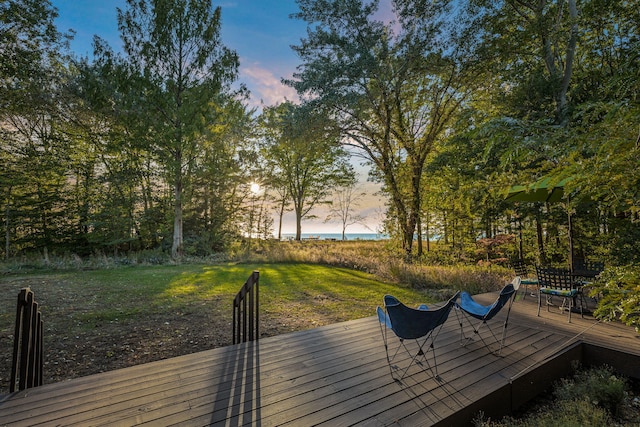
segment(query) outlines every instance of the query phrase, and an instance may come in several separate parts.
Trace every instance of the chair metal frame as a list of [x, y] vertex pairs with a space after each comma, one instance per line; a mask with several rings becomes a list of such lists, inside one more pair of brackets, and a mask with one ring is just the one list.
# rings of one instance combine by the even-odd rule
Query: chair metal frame
[[[415, 364], [421, 366], [421, 370], [425, 372], [425, 364], [435, 379], [440, 380], [437, 365], [434, 343], [455, 304], [459, 291], [439, 308], [429, 309], [423, 304], [417, 309], [409, 308], [392, 295], [384, 295], [384, 309], [377, 306], [377, 313], [385, 348], [386, 356], [392, 378], [400, 383], [409, 373], [409, 369]], [[398, 339], [398, 343], [394, 350], [391, 346], [392, 335]], [[432, 354], [433, 368], [427, 357], [430, 350]], [[403, 368], [399, 366], [403, 361], [407, 366]], [[408, 358], [401, 359], [405, 354]], [[399, 375], [394, 374], [399, 371]]]
[[[473, 330], [473, 336], [465, 337], [463, 321], [459, 317], [460, 331], [460, 339], [461, 345], [466, 346], [469, 342], [473, 341], [474, 336], [478, 336], [488, 350], [497, 355], [500, 355], [503, 348], [511, 309], [521, 283], [521, 279], [518, 275], [513, 281], [503, 287], [495, 301], [489, 305], [482, 305], [476, 302], [470, 294], [466, 292], [460, 293], [460, 303], [456, 303], [456, 308], [461, 311], [468, 324]], [[500, 338], [496, 334], [489, 323], [506, 305], [507, 313], [504, 321], [502, 324], [502, 332]], [[480, 332], [484, 324], [499, 347], [497, 351], [493, 351]], [[475, 324], [471, 319], [480, 320]]]

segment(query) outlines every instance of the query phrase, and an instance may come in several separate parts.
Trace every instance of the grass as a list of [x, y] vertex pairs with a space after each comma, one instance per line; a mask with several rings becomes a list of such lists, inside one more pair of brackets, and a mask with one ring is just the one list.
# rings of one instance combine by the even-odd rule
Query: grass
[[[404, 261], [404, 252], [390, 241], [344, 241], [283, 242], [261, 241], [251, 254], [241, 254], [244, 259], [257, 260], [267, 262], [298, 262], [337, 266], [371, 273], [381, 280], [396, 283], [401, 283], [414, 288], [429, 290], [436, 299], [443, 300], [451, 288], [465, 290], [473, 294], [500, 289], [504, 284], [512, 279], [513, 270], [497, 265], [482, 266], [466, 263], [449, 261], [445, 262], [433, 262], [437, 260], [447, 258], [444, 254], [450, 252], [447, 246], [433, 244], [434, 249], [422, 259], [409, 264]], [[444, 294], [440, 294], [438, 290], [445, 290]]]
[[[286, 305], [298, 307], [301, 312], [318, 309], [327, 317], [339, 321], [371, 315], [385, 293], [391, 293], [410, 303], [430, 302], [426, 292], [376, 280], [372, 275], [347, 269], [318, 265], [293, 263], [289, 264], [228, 264], [212, 266], [193, 265], [171, 266], [141, 266], [78, 272], [72, 271], [19, 275], [3, 279], [0, 285], [3, 297], [0, 319], [0, 329], [9, 336], [14, 322], [14, 300], [20, 288], [30, 286], [41, 303], [42, 310], [49, 319], [67, 313], [79, 324], [86, 324], [92, 321], [134, 320], [142, 316], [170, 311], [189, 312], [203, 302], [218, 301], [229, 306], [235, 294], [253, 270], [260, 270], [261, 308], [266, 313], [276, 314], [289, 309]], [[230, 318], [230, 311], [221, 315]], [[55, 306], [59, 303], [67, 306]]]
[[[51, 273], [41, 276], [41, 283], [30, 285], [40, 299], [53, 288], [66, 293], [76, 302], [84, 302], [86, 308], [95, 307], [97, 312], [109, 317], [110, 313], [133, 317], [160, 309], [187, 310], [196, 302], [219, 299], [230, 302], [242, 284], [253, 270], [260, 270], [261, 305], [264, 310], [270, 312], [276, 311], [285, 303], [307, 303], [315, 298], [323, 298], [349, 305], [349, 317], [360, 317], [370, 315], [385, 293], [391, 293], [411, 303], [428, 299], [426, 292], [377, 280], [370, 274], [352, 270], [319, 265], [293, 263], [289, 264], [230, 264], [211, 266], [192, 265], [182, 266], [152, 266], [130, 267], [118, 269], [77, 272]], [[332, 304], [332, 313], [341, 317], [345, 317], [344, 310], [337, 304]], [[30, 281], [28, 275], [23, 278]]]
[[48, 383], [231, 344], [232, 299], [254, 269], [260, 272], [260, 303], [261, 335], [270, 336], [373, 315], [384, 294], [390, 293], [412, 305], [435, 301], [426, 291], [378, 280], [371, 274], [344, 268], [301, 263], [259, 264], [226, 263], [218, 265], [170, 265], [123, 267], [83, 271], [75, 270], [4, 274], [0, 282], [0, 393], [8, 390], [15, 312], [16, 297], [22, 287], [31, 287], [40, 305], [45, 324], [45, 370]]
[[507, 280], [504, 268], [407, 264], [384, 242], [318, 242], [255, 242], [250, 253], [242, 248], [210, 259], [185, 260], [185, 264], [177, 265], [155, 253], [130, 254], [126, 257], [113, 258], [98, 256], [87, 259], [69, 256], [44, 260], [34, 256], [0, 264], [0, 393], [7, 390], [11, 361], [16, 298], [21, 287], [31, 287], [40, 306], [45, 322], [45, 382], [49, 383], [231, 344], [232, 300], [253, 270], [260, 271], [260, 336], [271, 336], [374, 315], [385, 294], [392, 294], [410, 306], [444, 301], [459, 289], [477, 293], [499, 289]]

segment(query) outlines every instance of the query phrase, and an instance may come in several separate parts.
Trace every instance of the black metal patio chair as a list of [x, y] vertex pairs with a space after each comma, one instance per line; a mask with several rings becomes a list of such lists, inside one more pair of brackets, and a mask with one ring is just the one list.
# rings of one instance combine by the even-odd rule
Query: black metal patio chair
[[[538, 296], [538, 306], [537, 315], [540, 316], [540, 309], [544, 295], [548, 312], [550, 306], [553, 306], [553, 297], [557, 297], [562, 298], [562, 303], [558, 305], [561, 312], [567, 310], [568, 312], [568, 321], [571, 322], [571, 315], [574, 310], [577, 309], [576, 304], [577, 300], [582, 297], [582, 289], [574, 280], [574, 275], [570, 269], [539, 266], [535, 266], [539, 285]], [[582, 317], [584, 317], [583, 306], [585, 305], [581, 302], [579, 309]]]

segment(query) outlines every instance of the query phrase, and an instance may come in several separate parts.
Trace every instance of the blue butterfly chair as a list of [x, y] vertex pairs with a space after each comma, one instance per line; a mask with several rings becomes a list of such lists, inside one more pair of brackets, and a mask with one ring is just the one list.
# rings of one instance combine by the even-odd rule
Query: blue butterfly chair
[[[503, 347], [506, 334], [511, 307], [521, 283], [519, 275], [510, 283], [504, 286], [497, 298], [491, 305], [482, 305], [475, 301], [469, 293], [465, 292], [461, 292], [460, 297], [460, 302], [455, 306], [465, 314], [461, 317], [465, 318], [475, 334], [469, 337], [465, 337], [463, 322], [460, 318], [461, 338], [461, 343], [465, 346], [473, 340], [474, 336], [478, 336], [490, 352], [491, 348], [480, 333], [482, 326], [486, 325], [491, 335], [498, 344], [499, 348], [495, 354], [499, 355]], [[498, 337], [495, 323], [493, 326], [489, 323], [506, 305], [507, 313], [502, 326], [502, 333], [500, 338]]]
[[[426, 354], [431, 350], [433, 354], [433, 361], [435, 372], [434, 378], [439, 379], [434, 346], [435, 340], [455, 304], [459, 291], [447, 303], [438, 308], [429, 310], [426, 305], [422, 305], [415, 309], [408, 307], [391, 295], [385, 295], [384, 300], [384, 309], [377, 307], [377, 312], [379, 320], [387, 358], [393, 379], [400, 382], [407, 374], [414, 363], [424, 370], [425, 366], [434, 374]], [[398, 339], [397, 346], [392, 343], [396, 341], [394, 336]], [[408, 359], [403, 357], [408, 354]], [[387, 331], [393, 331], [392, 335]], [[393, 375], [399, 371], [399, 375]]]

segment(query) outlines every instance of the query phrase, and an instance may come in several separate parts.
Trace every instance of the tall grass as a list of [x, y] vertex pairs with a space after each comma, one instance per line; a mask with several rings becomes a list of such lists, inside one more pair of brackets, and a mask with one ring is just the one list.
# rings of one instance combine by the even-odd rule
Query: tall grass
[[497, 265], [487, 266], [471, 265], [459, 263], [452, 265], [436, 265], [419, 262], [407, 263], [401, 251], [389, 241], [325, 241], [279, 242], [263, 241], [250, 252], [243, 255], [239, 259], [268, 262], [297, 262], [319, 264], [349, 268], [370, 273], [382, 280], [405, 285], [415, 289], [428, 289], [437, 294], [441, 289], [445, 293], [451, 289], [460, 289], [475, 294], [499, 289], [512, 279], [512, 270]]

